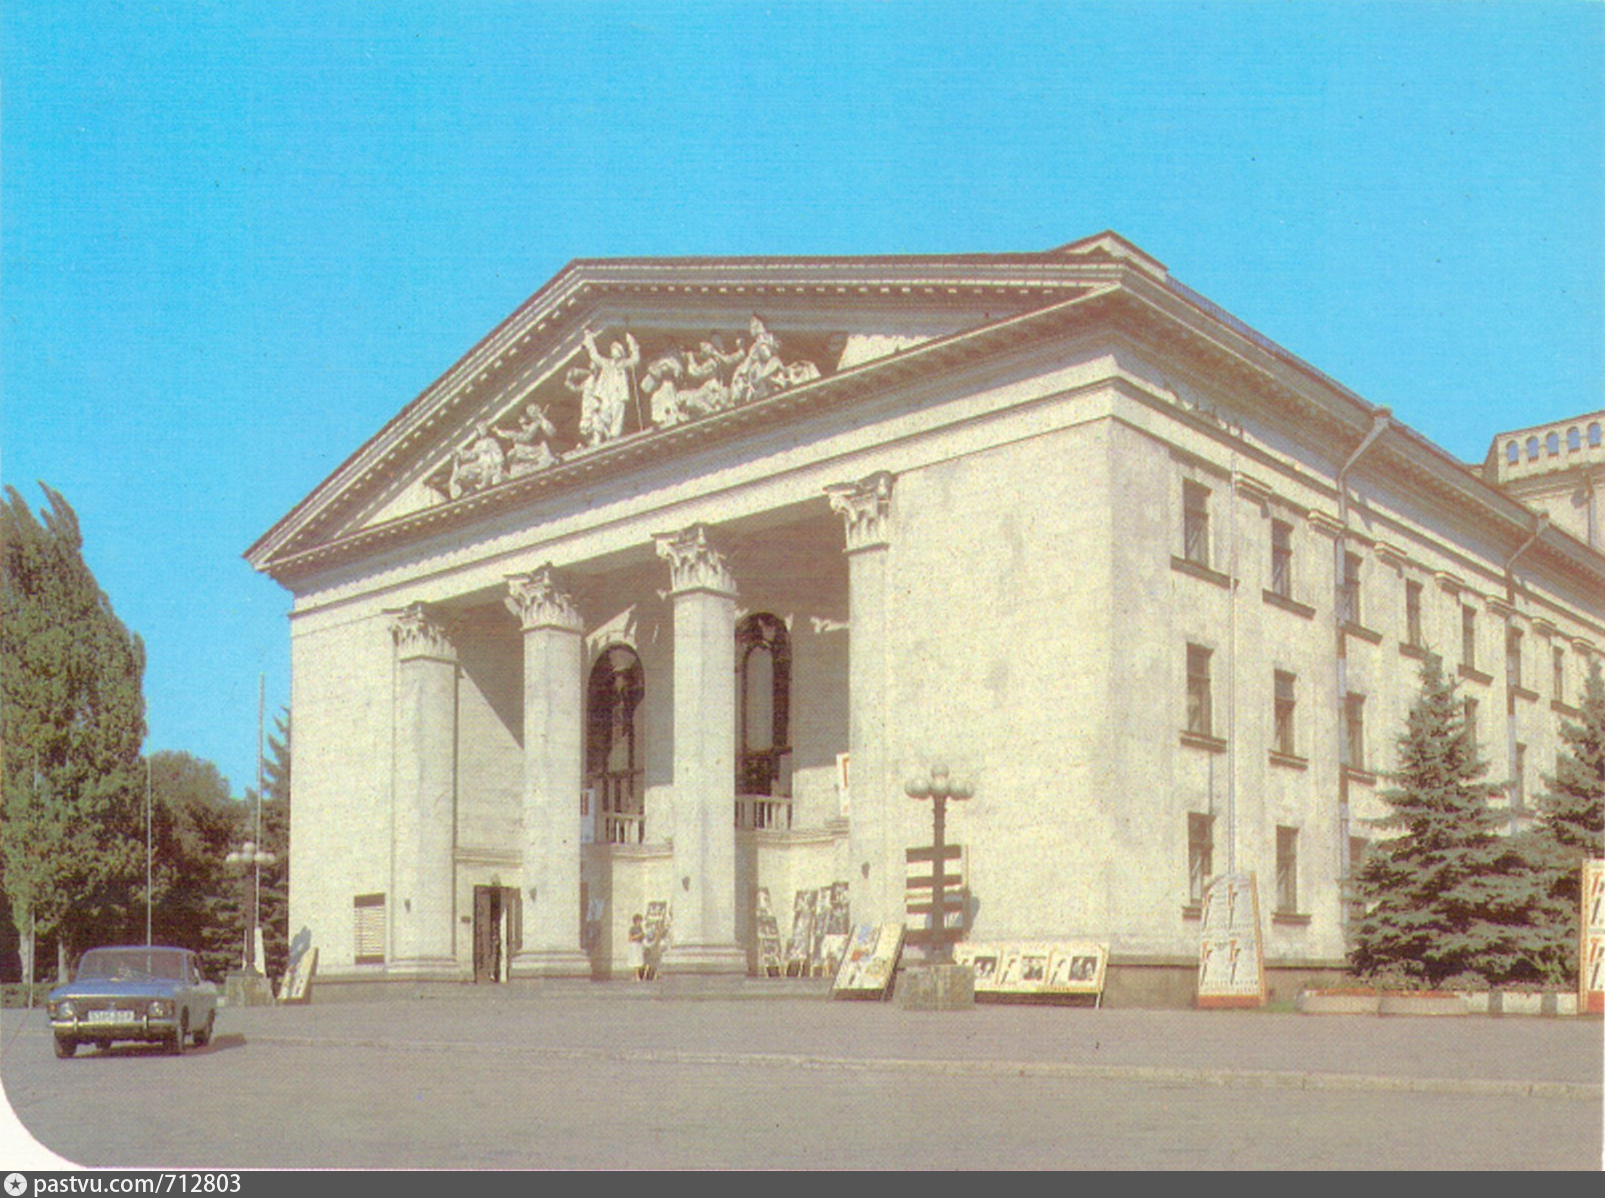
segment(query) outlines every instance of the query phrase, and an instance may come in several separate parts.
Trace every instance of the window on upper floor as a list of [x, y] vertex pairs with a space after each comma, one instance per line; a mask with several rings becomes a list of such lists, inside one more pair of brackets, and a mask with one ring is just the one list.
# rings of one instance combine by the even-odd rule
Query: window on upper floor
[[1580, 450], [1581, 446], [1581, 436], [1578, 428], [1574, 427], [1568, 430], [1567, 437], [1567, 446], [1569, 452], [1576, 452]]
[[1292, 546], [1293, 526], [1287, 521], [1271, 520], [1271, 591], [1282, 598], [1292, 598], [1293, 550]]
[[1362, 559], [1358, 554], [1344, 553], [1343, 571], [1338, 590], [1339, 617], [1342, 622], [1355, 625], [1361, 625], [1361, 575]]
[[1524, 811], [1526, 804], [1526, 792], [1525, 773], [1527, 746], [1518, 742], [1514, 747], [1514, 755], [1512, 764], [1511, 805], [1515, 811]]
[[1406, 641], [1411, 647], [1420, 648], [1424, 645], [1423, 622], [1423, 585], [1419, 582], [1407, 580], [1405, 587]]
[[1211, 649], [1189, 643], [1187, 648], [1186, 712], [1187, 731], [1202, 736], [1212, 736], [1212, 722]]
[[1183, 559], [1201, 566], [1208, 567], [1210, 562], [1209, 527], [1209, 489], [1197, 483], [1188, 480], [1183, 482]]
[[741, 621], [736, 630], [740, 725], [738, 731], [737, 794], [749, 795], [784, 796], [789, 792], [789, 778], [784, 768], [789, 752], [789, 702], [791, 663], [789, 637], [784, 622], [772, 613], [753, 613]]
[[1296, 676], [1289, 672], [1275, 671], [1273, 677], [1274, 696], [1273, 701], [1273, 744], [1275, 751], [1286, 756], [1296, 756], [1295, 720], [1296, 698]]
[[1461, 666], [1468, 670], [1475, 670], [1477, 658], [1476, 649], [1476, 610], [1469, 605], [1461, 604]]
[[1342, 764], [1353, 770], [1366, 771], [1364, 724], [1364, 696], [1353, 692], [1346, 695], [1344, 707], [1345, 723], [1345, 733], [1343, 742], [1344, 760]]
[[1348, 855], [1349, 871], [1346, 888], [1349, 895], [1348, 912], [1351, 923], [1364, 917], [1366, 905], [1360, 897], [1357, 882], [1365, 866], [1370, 848], [1370, 840], [1363, 837], [1350, 837], [1348, 841], [1349, 857]]
[[1588, 446], [1596, 448], [1601, 445], [1601, 425], [1597, 422], [1592, 422], [1588, 427], [1587, 432]]
[[1538, 459], [1539, 453], [1539, 439], [1535, 436], [1527, 438], [1526, 447], [1527, 457], [1529, 461]]
[[1474, 759], [1478, 750], [1478, 702], [1476, 698], [1468, 696], [1462, 699], [1462, 712], [1468, 752]]
[[1275, 911], [1280, 914], [1289, 914], [1298, 912], [1298, 829], [1294, 827], [1278, 826], [1276, 830], [1275, 887]]
[[1520, 448], [1517, 442], [1513, 441], [1507, 444], [1506, 451], [1507, 464], [1518, 464], [1520, 453]]
[[1188, 896], [1190, 904], [1196, 906], [1201, 904], [1204, 893], [1213, 874], [1213, 816], [1208, 814], [1188, 813]]
[[1545, 447], [1546, 453], [1550, 456], [1555, 456], [1559, 454], [1560, 450], [1560, 440], [1558, 432], [1552, 431], [1545, 436]]
[[1519, 688], [1523, 685], [1522, 662], [1523, 633], [1519, 629], [1508, 628], [1506, 638], [1506, 663], [1507, 685]]
[[1555, 702], [1566, 703], [1565, 670], [1565, 653], [1563, 647], [1557, 645], [1552, 648], [1552, 697]]

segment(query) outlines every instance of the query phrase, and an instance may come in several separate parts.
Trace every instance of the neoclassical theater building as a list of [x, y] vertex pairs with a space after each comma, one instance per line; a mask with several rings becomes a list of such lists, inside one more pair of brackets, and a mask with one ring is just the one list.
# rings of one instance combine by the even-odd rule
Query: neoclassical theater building
[[744, 974], [757, 968], [758, 904], [769, 901], [785, 935], [795, 893], [845, 883], [853, 924], [904, 919], [909, 850], [930, 843], [932, 808], [907, 790], [941, 768], [972, 793], [948, 807], [947, 839], [962, 846], [967, 935], [982, 940], [1090, 938], [1110, 946], [1110, 1000], [1191, 994], [1203, 885], [1226, 870], [1256, 874], [1271, 983], [1342, 963], [1351, 908], [1345, 880], [1371, 842], [1394, 746], [1429, 652], [1453, 670], [1516, 823], [1553, 769], [1559, 728], [1605, 642], [1605, 566], [1589, 489], [1604, 464], [1599, 415], [1495, 438], [1486, 463], [1465, 464], [1170, 277], [1162, 264], [1112, 232], [1046, 252], [956, 256], [575, 260], [406, 406], [246, 553], [290, 592], [295, 753], [291, 920], [320, 947], [319, 983], [624, 975], [631, 918], [660, 903], [671, 919], [664, 973]]

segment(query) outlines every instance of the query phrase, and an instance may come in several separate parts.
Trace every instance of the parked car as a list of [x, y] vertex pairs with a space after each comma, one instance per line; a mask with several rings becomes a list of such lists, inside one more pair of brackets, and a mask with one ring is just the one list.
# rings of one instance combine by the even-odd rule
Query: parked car
[[210, 1043], [215, 1024], [219, 988], [202, 977], [196, 953], [172, 947], [131, 946], [94, 948], [81, 955], [73, 982], [51, 990], [46, 1003], [58, 1058], [72, 1057], [81, 1043], [108, 1046], [116, 1041], [159, 1042], [169, 1053], [181, 1054], [187, 1040], [200, 1047]]

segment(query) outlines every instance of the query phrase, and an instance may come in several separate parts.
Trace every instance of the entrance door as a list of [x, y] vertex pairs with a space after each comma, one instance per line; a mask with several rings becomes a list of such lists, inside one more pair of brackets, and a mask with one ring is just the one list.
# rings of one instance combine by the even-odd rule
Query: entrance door
[[507, 980], [510, 959], [521, 948], [521, 910], [516, 889], [496, 886], [475, 886], [474, 891], [474, 982], [479, 983], [493, 983]]

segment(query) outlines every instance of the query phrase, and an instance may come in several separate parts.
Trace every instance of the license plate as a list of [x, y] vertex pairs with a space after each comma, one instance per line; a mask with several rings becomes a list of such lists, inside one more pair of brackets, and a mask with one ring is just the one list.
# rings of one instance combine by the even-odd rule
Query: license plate
[[97, 1010], [88, 1012], [88, 1022], [93, 1024], [102, 1023], [124, 1023], [133, 1022], [136, 1017], [134, 1011], [121, 1009], [113, 1009], [111, 1010]]

